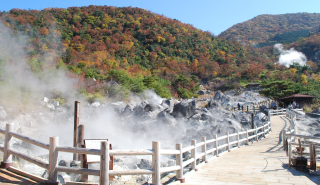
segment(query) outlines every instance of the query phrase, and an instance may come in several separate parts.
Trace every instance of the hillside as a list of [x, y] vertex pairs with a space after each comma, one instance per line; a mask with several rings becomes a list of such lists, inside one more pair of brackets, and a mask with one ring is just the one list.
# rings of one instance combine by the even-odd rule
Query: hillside
[[[127, 90], [137, 93], [141, 92], [147, 88], [152, 88], [163, 97], [179, 96], [184, 97], [191, 97], [197, 88], [199, 80], [209, 80], [217, 77], [236, 78], [245, 75], [251, 80], [258, 77], [259, 73], [263, 70], [266, 63], [270, 62], [256, 54], [258, 60], [253, 60], [254, 56], [249, 53], [242, 45], [236, 42], [228, 41], [216, 37], [207, 32], [197, 29], [192, 26], [143, 9], [130, 7], [122, 8], [103, 6], [91, 6], [87, 7], [73, 7], [66, 9], [51, 8], [39, 11], [35, 10], [25, 10], [13, 9], [9, 12], [1, 12], [0, 18], [6, 27], [10, 29], [12, 35], [23, 35], [27, 37], [25, 50], [33, 71], [37, 73], [43, 69], [46, 60], [52, 60], [57, 68], [64, 68], [76, 74], [82, 81], [81, 87], [88, 92], [96, 92], [98, 88], [104, 96], [108, 92], [111, 96]], [[104, 85], [109, 80], [115, 81], [121, 84], [117, 89]], [[95, 79], [94, 83], [87, 79]], [[248, 70], [254, 68], [258, 70]]]
[[235, 40], [242, 43], [247, 45], [251, 45], [258, 48], [278, 43], [282, 43], [287, 44], [294, 42], [301, 38], [307, 37], [319, 31], [320, 19], [320, 14], [316, 13], [296, 13], [292, 14], [272, 15], [260, 15], [254, 18], [244, 22], [235, 25], [220, 34], [218, 37], [229, 40]]

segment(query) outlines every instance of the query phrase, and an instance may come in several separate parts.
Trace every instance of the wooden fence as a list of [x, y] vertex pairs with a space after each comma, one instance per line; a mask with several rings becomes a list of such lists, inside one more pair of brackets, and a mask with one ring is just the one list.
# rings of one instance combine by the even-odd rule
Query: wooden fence
[[[289, 169], [292, 166], [294, 157], [293, 156], [294, 147], [292, 146], [299, 146], [309, 150], [309, 152], [308, 153], [304, 152], [303, 154], [305, 155], [309, 155], [309, 165], [310, 169], [317, 170], [316, 163], [317, 155], [316, 151], [317, 147], [319, 150], [320, 146], [320, 137], [308, 136], [304, 135], [300, 135], [296, 132], [298, 132], [297, 128], [296, 119], [297, 118], [295, 112], [292, 110], [287, 110], [286, 116], [290, 119], [290, 126], [287, 130], [283, 129], [283, 146], [286, 151], [287, 151]], [[302, 141], [306, 144], [297, 143], [297, 139], [303, 140]], [[302, 111], [302, 109], [293, 109], [297, 111]], [[302, 151], [301, 154], [302, 155]]]
[[[231, 133], [227, 132], [222, 136], [213, 135], [212, 139], [207, 139], [206, 137], [202, 137], [201, 141], [191, 140], [191, 145], [184, 148], [183, 149], [182, 144], [176, 144], [175, 150], [161, 149], [160, 142], [152, 141], [152, 149], [140, 150], [109, 150], [109, 141], [101, 142], [101, 149], [93, 149], [59, 146], [59, 137], [50, 137], [49, 144], [43, 143], [17, 133], [13, 132], [11, 124], [7, 124], [5, 130], [0, 129], [0, 134], [5, 134], [5, 139], [4, 146], [0, 146], [0, 151], [4, 151], [4, 157], [1, 165], [4, 169], [12, 166], [12, 155], [30, 162], [48, 170], [49, 172], [49, 176], [45, 183], [48, 184], [59, 184], [57, 180], [57, 173], [62, 172], [79, 174], [100, 176], [100, 185], [109, 185], [109, 176], [122, 175], [133, 175], [152, 174], [152, 183], [155, 185], [160, 185], [160, 174], [168, 172], [176, 171], [176, 179], [184, 183], [184, 168], [190, 165], [191, 170], [196, 170], [198, 163], [207, 161], [209, 157], [218, 156], [222, 153], [226, 152], [230, 152], [232, 148], [237, 148], [245, 144], [249, 144], [249, 142], [258, 141], [261, 137], [265, 137], [271, 130], [271, 125], [270, 118], [271, 114], [269, 111], [268, 120], [263, 126], [248, 130]], [[120, 155], [147, 155], [152, 156], [152, 169], [125, 170], [121, 171], [115, 170], [109, 170], [109, 160], [110, 156], [117, 156]], [[100, 169], [98, 170], [82, 168], [75, 168], [58, 166], [58, 152], [68, 152], [70, 153], [98, 155], [100, 156]], [[12, 148], [12, 137], [13, 137], [48, 150], [49, 152], [49, 163], [42, 161], [35, 157], [30, 156], [17, 151]], [[160, 167], [161, 155], [176, 155], [176, 165], [168, 167]], [[185, 159], [183, 158], [183, 154], [187, 152], [191, 152], [191, 158]]]

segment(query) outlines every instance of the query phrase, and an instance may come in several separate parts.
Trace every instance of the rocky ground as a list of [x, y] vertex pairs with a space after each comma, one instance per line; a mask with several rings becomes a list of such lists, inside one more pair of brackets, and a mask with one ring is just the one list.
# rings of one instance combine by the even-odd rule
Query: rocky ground
[[[220, 92], [216, 92], [212, 98], [180, 100], [170, 99], [162, 99], [151, 92], [147, 96], [136, 98], [127, 103], [123, 102], [117, 102], [107, 103], [95, 102], [91, 104], [87, 103], [81, 102], [81, 110], [80, 123], [85, 126], [85, 139], [104, 139], [108, 138], [113, 145], [113, 149], [151, 149], [151, 141], [161, 141], [161, 148], [174, 149], [175, 143], [181, 143], [185, 146], [189, 146], [192, 139], [200, 140], [202, 136], [206, 136], [208, 139], [212, 139], [213, 134], [224, 135], [227, 131], [231, 133], [251, 127], [251, 115], [244, 112], [231, 110], [239, 103], [245, 107], [267, 99], [260, 96], [256, 90], [249, 89], [241, 91], [236, 90], [225, 93]], [[72, 104], [59, 105], [59, 102], [53, 101], [47, 98], [43, 98], [34, 106], [38, 108], [18, 112], [7, 107], [0, 107], [0, 128], [4, 130], [6, 122], [14, 125], [14, 131], [38, 140], [48, 143], [50, 136], [59, 136], [60, 141], [59, 144], [65, 146], [72, 146], [73, 138], [73, 116], [74, 108]], [[147, 169], [152, 167], [149, 158], [134, 157], [116, 157], [114, 169]], [[31, 155], [47, 160], [47, 151], [41, 150], [28, 144], [23, 142], [15, 141], [14, 147]], [[150, 176], [142, 175], [134, 178], [126, 176], [116, 177], [115, 183], [120, 183], [125, 181], [129, 181], [128, 178], [135, 183], [142, 184], [151, 180]], [[60, 155], [60, 161], [59, 165], [80, 167], [78, 163], [71, 160], [72, 155]], [[20, 168], [33, 168], [37, 175], [46, 176], [46, 172], [40, 168], [29, 165], [20, 159]], [[255, 114], [255, 123], [258, 127], [267, 118], [263, 112]], [[62, 173], [60, 175], [60, 180], [79, 180], [79, 176]], [[175, 161], [169, 155], [164, 161], [162, 166], [169, 166], [174, 165]], [[0, 145], [4, 141], [0, 139]]]

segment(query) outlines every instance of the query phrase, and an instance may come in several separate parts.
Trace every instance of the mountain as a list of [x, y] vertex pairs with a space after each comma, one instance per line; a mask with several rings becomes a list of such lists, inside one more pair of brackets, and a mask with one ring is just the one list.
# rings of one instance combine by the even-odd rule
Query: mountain
[[[96, 92], [98, 87], [100, 92], [111, 95], [116, 95], [127, 90], [137, 93], [141, 92], [147, 88], [152, 88], [163, 97], [177, 96], [184, 97], [196, 96], [192, 93], [197, 89], [199, 80], [209, 80], [217, 77], [232, 78], [237, 78], [244, 75], [251, 79], [256, 78], [263, 69], [265, 64], [269, 62], [258, 54], [252, 56], [240, 43], [218, 38], [207, 32], [197, 29], [192, 26], [143, 9], [129, 7], [121, 8], [106, 6], [90, 6], [86, 7], [71, 7], [67, 9], [52, 8], [39, 11], [14, 9], [0, 14], [0, 19], [14, 36], [24, 35], [27, 39], [25, 49], [33, 71], [37, 72], [43, 69], [46, 60], [52, 60], [54, 65], [58, 68], [64, 68], [76, 74], [83, 82], [82, 87], [88, 92]], [[122, 85], [112, 89], [105, 85], [106, 81], [115, 81]], [[96, 82], [88, 81], [93, 78]]]
[[292, 43], [296, 41], [300, 38], [304, 38], [309, 36], [319, 31], [320, 19], [320, 13], [295, 13], [293, 14], [271, 15], [260, 15], [254, 18], [244, 22], [235, 25], [220, 34], [218, 37], [229, 40], [235, 40], [244, 44], [253, 46], [259, 48], [277, 43], [281, 43], [286, 44]]

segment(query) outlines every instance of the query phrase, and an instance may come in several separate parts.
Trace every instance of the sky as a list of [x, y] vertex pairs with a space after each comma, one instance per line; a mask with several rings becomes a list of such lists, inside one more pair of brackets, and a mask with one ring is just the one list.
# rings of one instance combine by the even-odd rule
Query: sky
[[49, 1], [37, 0], [0, 0], [0, 11], [8, 11], [14, 8], [25, 9], [27, 10], [32, 9], [41, 10], [45, 8], [58, 8], [77, 7], [93, 5], [103, 5], [119, 7], [127, 7], [129, 6], [142, 8], [158, 14], [163, 15], [169, 18], [176, 19], [184, 23], [190, 24], [199, 29], [205, 31], [209, 31], [215, 35], [218, 35], [235, 24], [243, 22], [262, 14], [279, 14], [305, 12], [310, 13], [320, 13], [320, 0], [160, 0], [81, 0], [53, 0]]

